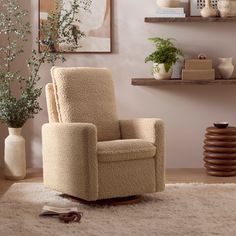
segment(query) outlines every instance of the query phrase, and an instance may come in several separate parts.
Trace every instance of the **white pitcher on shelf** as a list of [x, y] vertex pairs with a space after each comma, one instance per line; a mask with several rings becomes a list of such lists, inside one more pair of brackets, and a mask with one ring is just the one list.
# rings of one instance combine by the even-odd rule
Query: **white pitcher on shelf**
[[219, 62], [220, 62], [218, 67], [220, 74], [223, 79], [229, 79], [231, 78], [234, 71], [234, 66], [232, 61], [232, 57], [228, 58], [219, 58]]

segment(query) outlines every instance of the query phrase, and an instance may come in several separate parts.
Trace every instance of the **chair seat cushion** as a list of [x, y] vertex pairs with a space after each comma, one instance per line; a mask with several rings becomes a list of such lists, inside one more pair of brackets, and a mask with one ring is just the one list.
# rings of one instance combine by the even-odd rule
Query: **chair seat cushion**
[[110, 162], [125, 161], [143, 159], [153, 158], [155, 156], [156, 152], [156, 147], [151, 143], [147, 141], [139, 139], [128, 139], [124, 140], [117, 140], [98, 142], [98, 151], [97, 149], [98, 155], [98, 161], [101, 162]]

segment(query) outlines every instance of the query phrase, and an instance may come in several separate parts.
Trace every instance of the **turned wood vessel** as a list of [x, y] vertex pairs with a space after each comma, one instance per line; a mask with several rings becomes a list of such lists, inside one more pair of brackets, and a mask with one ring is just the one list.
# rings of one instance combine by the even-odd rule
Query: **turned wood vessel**
[[236, 127], [230, 127], [222, 129], [217, 128], [213, 127], [207, 127], [206, 131], [204, 143], [204, 157], [205, 167], [208, 174], [214, 176], [227, 177], [232, 176], [236, 176]]

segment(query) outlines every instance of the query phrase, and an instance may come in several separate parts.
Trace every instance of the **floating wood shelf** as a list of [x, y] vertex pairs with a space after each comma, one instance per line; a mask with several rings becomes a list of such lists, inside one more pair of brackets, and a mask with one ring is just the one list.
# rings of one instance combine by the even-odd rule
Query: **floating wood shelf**
[[192, 85], [196, 84], [201, 85], [213, 84], [232, 85], [236, 85], [236, 78], [228, 80], [218, 79], [210, 81], [202, 80], [188, 81], [184, 81], [180, 79], [161, 80], [157, 80], [153, 78], [133, 78], [132, 81], [132, 85], [137, 86], [153, 86], [172, 85]]
[[153, 23], [170, 22], [168, 23], [175, 22], [236, 22], [236, 17], [220, 18], [222, 17], [211, 17], [207, 18], [199, 17], [194, 17], [176, 18], [172, 17], [168, 18], [152, 17], [146, 17], [145, 20], [145, 22]]

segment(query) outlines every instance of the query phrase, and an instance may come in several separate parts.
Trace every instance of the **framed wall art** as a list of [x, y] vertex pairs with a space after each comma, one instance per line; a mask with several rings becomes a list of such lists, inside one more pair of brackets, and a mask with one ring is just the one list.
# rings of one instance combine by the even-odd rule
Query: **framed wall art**
[[[112, 0], [39, 0], [39, 25], [40, 39], [44, 40], [44, 35], [42, 31], [43, 26], [47, 25], [48, 22], [53, 14], [56, 19], [55, 15], [58, 15], [58, 21], [61, 25], [55, 23], [56, 27], [52, 27], [54, 31], [53, 36], [62, 37], [57, 45], [53, 45], [56, 52], [76, 53], [110, 53], [112, 49], [111, 10]], [[65, 16], [68, 12], [72, 12], [71, 10], [72, 6], [77, 7], [77, 10], [73, 9], [72, 20], [67, 21], [67, 36], [71, 35], [70, 39], [63, 40], [63, 32], [58, 33], [60, 28], [63, 24], [63, 13]], [[72, 47], [72, 44], [75, 44], [79, 47]], [[79, 32], [79, 34], [74, 34], [74, 32]], [[44, 27], [44, 33], [46, 28]]]
[[[205, 0], [189, 0], [190, 8], [190, 16], [200, 16], [201, 9], [205, 7]], [[217, 4], [218, 0], [211, 0], [212, 6], [213, 8], [217, 9]]]

